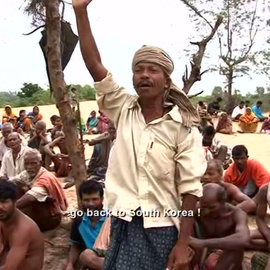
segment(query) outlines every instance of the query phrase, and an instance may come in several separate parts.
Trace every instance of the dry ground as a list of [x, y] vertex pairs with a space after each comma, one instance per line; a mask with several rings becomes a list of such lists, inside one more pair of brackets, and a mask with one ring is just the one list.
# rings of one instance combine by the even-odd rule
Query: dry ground
[[[43, 270], [61, 270], [67, 255], [68, 249], [68, 238], [70, 222], [70, 217], [64, 217], [61, 227], [56, 230], [45, 233], [45, 245], [46, 251], [45, 264]], [[236, 133], [233, 135], [224, 135], [218, 134], [217, 136], [225, 142], [230, 147], [239, 144], [243, 144], [248, 147], [250, 158], [254, 158], [260, 161], [270, 172], [270, 163], [269, 159], [270, 145], [270, 136], [262, 134], [241, 134], [237, 133], [237, 125], [234, 122], [234, 130]], [[59, 114], [54, 104], [47, 106], [40, 106], [40, 113], [44, 116], [44, 120], [47, 124], [49, 129], [51, 125], [49, 119], [52, 114]], [[86, 102], [81, 102], [81, 113], [83, 118], [86, 119], [92, 110], [98, 110], [97, 105], [95, 101], [88, 101]], [[69, 210], [76, 208], [76, 196], [74, 187], [67, 190], [66, 191], [69, 203]], [[249, 224], [251, 228], [256, 228], [255, 222], [253, 217], [249, 217]], [[92, 147], [86, 147], [86, 158], [90, 158], [92, 151]], [[251, 253], [246, 253], [245, 261], [247, 262], [247, 269], [249, 269], [248, 264]], [[21, 108], [15, 108], [13, 112], [18, 113]], [[26, 107], [27, 111], [31, 111], [32, 107]]]

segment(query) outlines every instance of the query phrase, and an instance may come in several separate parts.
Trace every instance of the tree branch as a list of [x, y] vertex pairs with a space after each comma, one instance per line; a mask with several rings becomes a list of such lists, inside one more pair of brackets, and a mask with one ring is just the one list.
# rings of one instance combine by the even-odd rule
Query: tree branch
[[[216, 22], [214, 26], [215, 27], [211, 26], [211, 33], [200, 41], [198, 42], [189, 42], [193, 45], [197, 45], [198, 47], [198, 52], [193, 56], [193, 60], [190, 62], [191, 66], [191, 71], [189, 75], [188, 74], [188, 69], [186, 65], [186, 70], [183, 76], [182, 77], [183, 85], [184, 83], [183, 91], [187, 94], [195, 82], [200, 81], [203, 74], [207, 72], [208, 71], [205, 71], [201, 73], [201, 65], [208, 42], [213, 38], [219, 27], [221, 25], [223, 21], [223, 17], [220, 15], [218, 15]], [[181, 0], [185, 3], [186, 3], [186, 0]], [[201, 14], [200, 17], [204, 17]], [[196, 15], [198, 11], [198, 10], [196, 9], [197, 10]], [[188, 6], [190, 7], [189, 3]]]
[[203, 90], [193, 95], [189, 95], [188, 98], [191, 99], [203, 93], [204, 91]]

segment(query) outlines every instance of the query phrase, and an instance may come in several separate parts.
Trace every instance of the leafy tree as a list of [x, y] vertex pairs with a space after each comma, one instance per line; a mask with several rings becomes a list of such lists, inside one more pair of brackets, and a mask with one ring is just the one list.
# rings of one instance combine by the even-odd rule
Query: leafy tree
[[24, 83], [23, 86], [17, 94], [18, 97], [23, 98], [28, 98], [32, 97], [35, 93], [39, 91], [43, 91], [43, 89], [37, 84], [28, 83]]

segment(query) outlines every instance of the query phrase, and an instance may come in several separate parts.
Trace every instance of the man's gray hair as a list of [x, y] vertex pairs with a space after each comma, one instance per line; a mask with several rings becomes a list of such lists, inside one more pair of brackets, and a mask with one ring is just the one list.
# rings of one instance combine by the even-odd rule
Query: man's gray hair
[[25, 157], [29, 155], [36, 155], [39, 161], [42, 161], [42, 156], [40, 152], [36, 149], [29, 148], [29, 150], [28, 148], [25, 154]]
[[11, 127], [13, 131], [14, 127], [13, 124], [9, 122], [5, 122], [2, 126], [2, 129], [6, 127]]

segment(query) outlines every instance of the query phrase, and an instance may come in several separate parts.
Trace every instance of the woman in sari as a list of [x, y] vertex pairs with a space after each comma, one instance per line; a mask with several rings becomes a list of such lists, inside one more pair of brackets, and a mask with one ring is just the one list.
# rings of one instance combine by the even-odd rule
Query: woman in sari
[[35, 124], [39, 121], [43, 119], [42, 113], [41, 115], [39, 112], [40, 111], [38, 106], [34, 106], [32, 112], [28, 113], [27, 118], [28, 116], [31, 120], [32, 125], [35, 126]]
[[256, 117], [253, 112], [252, 112], [250, 107], [248, 107], [245, 112], [239, 119], [239, 126], [241, 130], [241, 132], [246, 133], [254, 133], [257, 131], [258, 123], [260, 120], [256, 118]]
[[17, 117], [12, 111], [12, 107], [10, 105], [6, 105], [4, 109], [4, 112], [2, 116], [2, 124], [4, 124], [6, 122], [10, 122], [10, 120], [13, 120], [13, 123], [16, 123]]
[[89, 116], [87, 120], [86, 125], [88, 132], [88, 134], [97, 134], [98, 132], [97, 126], [98, 124], [98, 120], [96, 116], [96, 112], [94, 109]]
[[226, 114], [228, 113], [223, 112], [219, 117], [218, 123], [216, 127], [216, 132], [224, 134], [231, 134], [233, 133], [232, 126], [232, 121], [228, 115]]

